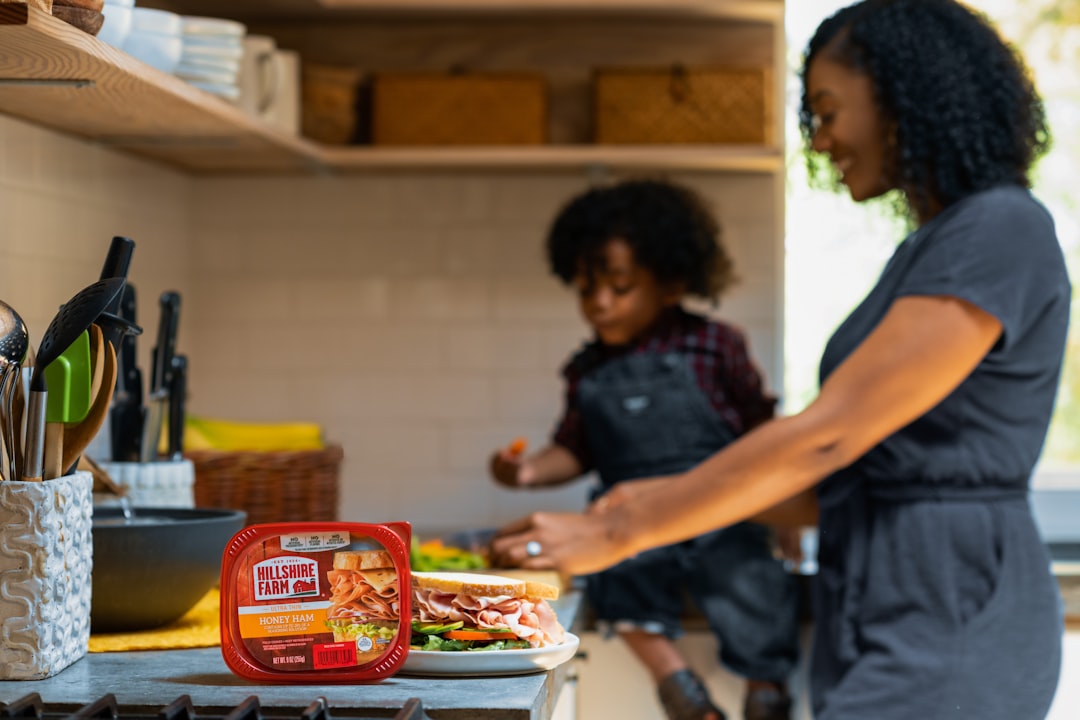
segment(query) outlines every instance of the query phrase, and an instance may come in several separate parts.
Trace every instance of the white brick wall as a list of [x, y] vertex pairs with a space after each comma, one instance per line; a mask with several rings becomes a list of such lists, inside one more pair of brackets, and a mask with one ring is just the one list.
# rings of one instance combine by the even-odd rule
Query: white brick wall
[[[359, 520], [408, 519], [423, 533], [456, 527], [498, 524], [537, 507], [576, 509], [584, 503], [585, 485], [532, 493], [496, 489], [485, 474], [490, 450], [521, 434], [535, 447], [544, 442], [563, 403], [557, 368], [587, 336], [573, 293], [548, 274], [541, 245], [547, 226], [562, 203], [586, 187], [586, 177], [576, 173], [394, 173], [337, 177], [194, 177], [0, 117], [0, 297], [24, 314], [35, 344], [60, 303], [97, 278], [112, 234], [126, 234], [137, 241], [130, 277], [138, 292], [144, 369], [156, 335], [158, 296], [168, 288], [183, 295], [178, 349], [190, 357], [189, 410], [195, 414], [241, 420], [318, 422], [345, 450], [342, 517]], [[781, 294], [771, 278], [781, 276], [775, 217], [768, 214], [774, 185], [769, 177], [689, 175], [677, 178], [697, 187], [717, 205], [744, 282], [724, 301], [721, 314], [744, 326], [773, 388], [779, 385], [777, 347]]]
[[[407, 517], [421, 530], [496, 524], [540, 506], [576, 509], [583, 503], [584, 486], [533, 494], [498, 490], [486, 478], [486, 459], [494, 447], [524, 434], [535, 447], [544, 442], [563, 403], [557, 368], [586, 337], [573, 294], [547, 272], [541, 244], [548, 224], [563, 203], [587, 185], [580, 174], [398, 173], [388, 175], [285, 179], [200, 179], [194, 185], [192, 210], [193, 272], [198, 301], [199, 357], [223, 352], [228, 364], [193, 361], [192, 407], [196, 412], [240, 418], [317, 421], [346, 449], [343, 516], [355, 518]], [[717, 204], [743, 281], [725, 300], [722, 313], [745, 327], [759, 362], [774, 376], [781, 295], [772, 279], [779, 276], [774, 218], [768, 214], [773, 183], [769, 177], [692, 175], [678, 178], [698, 188]]]
[[26, 322], [35, 347], [60, 305], [82, 288], [98, 280], [113, 235], [128, 235], [137, 241], [129, 278], [138, 291], [145, 333], [140, 345], [146, 363], [157, 325], [157, 299], [164, 290], [175, 289], [187, 295], [190, 275], [189, 230], [192, 182], [186, 176], [5, 117], [0, 117], [0, 298], [16, 309]]

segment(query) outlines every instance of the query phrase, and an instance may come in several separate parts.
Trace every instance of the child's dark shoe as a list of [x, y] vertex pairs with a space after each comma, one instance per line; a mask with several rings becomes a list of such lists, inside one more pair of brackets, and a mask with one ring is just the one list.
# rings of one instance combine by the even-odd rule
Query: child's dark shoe
[[751, 683], [747, 690], [744, 707], [744, 720], [790, 720], [792, 701], [784, 686], [770, 683]]
[[713, 704], [706, 689], [698, 676], [689, 669], [683, 669], [673, 673], [660, 682], [658, 686], [659, 699], [669, 720], [726, 720], [724, 713]]

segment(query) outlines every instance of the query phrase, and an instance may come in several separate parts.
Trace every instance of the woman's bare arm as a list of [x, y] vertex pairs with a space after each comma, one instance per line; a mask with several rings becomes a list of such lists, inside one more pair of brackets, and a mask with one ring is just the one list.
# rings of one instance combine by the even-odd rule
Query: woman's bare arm
[[1000, 321], [973, 305], [955, 298], [912, 296], [897, 300], [877, 328], [829, 377], [816, 400], [801, 413], [761, 425], [687, 473], [665, 482], [650, 482], [627, 501], [614, 503], [608, 511], [591, 513], [589, 518], [538, 513], [516, 524], [517, 536], [500, 538], [502, 552], [520, 553], [527, 539], [541, 540], [545, 557], [531, 559], [534, 568], [554, 564], [569, 573], [593, 572], [645, 549], [679, 541], [755, 516], [805, 491], [830, 474], [854, 461], [877, 443], [934, 407], [968, 376], [1001, 335]]

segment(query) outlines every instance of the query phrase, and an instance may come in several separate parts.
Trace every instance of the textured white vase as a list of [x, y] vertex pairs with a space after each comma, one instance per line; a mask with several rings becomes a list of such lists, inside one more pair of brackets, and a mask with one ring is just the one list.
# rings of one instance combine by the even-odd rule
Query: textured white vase
[[87, 472], [77, 472], [71, 475], [42, 482], [0, 481], [0, 679], [40, 679], [54, 675], [87, 654], [90, 628], [92, 553], [92, 476]]

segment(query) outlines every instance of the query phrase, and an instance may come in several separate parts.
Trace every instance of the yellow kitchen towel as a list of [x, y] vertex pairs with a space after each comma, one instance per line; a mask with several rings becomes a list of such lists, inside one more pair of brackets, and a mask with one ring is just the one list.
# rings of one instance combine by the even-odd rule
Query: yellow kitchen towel
[[91, 634], [89, 641], [89, 652], [111, 652], [141, 650], [157, 650], [220, 646], [219, 619], [220, 590], [213, 588], [192, 609], [179, 619], [168, 625], [150, 630], [132, 632]]
[[[184, 448], [189, 451], [208, 450], [237, 451], [316, 450], [324, 448], [322, 427], [314, 423], [295, 422], [287, 423], [267, 423], [241, 422], [204, 418], [188, 415], [185, 421], [184, 436]], [[167, 440], [166, 428], [163, 427], [162, 443]]]

